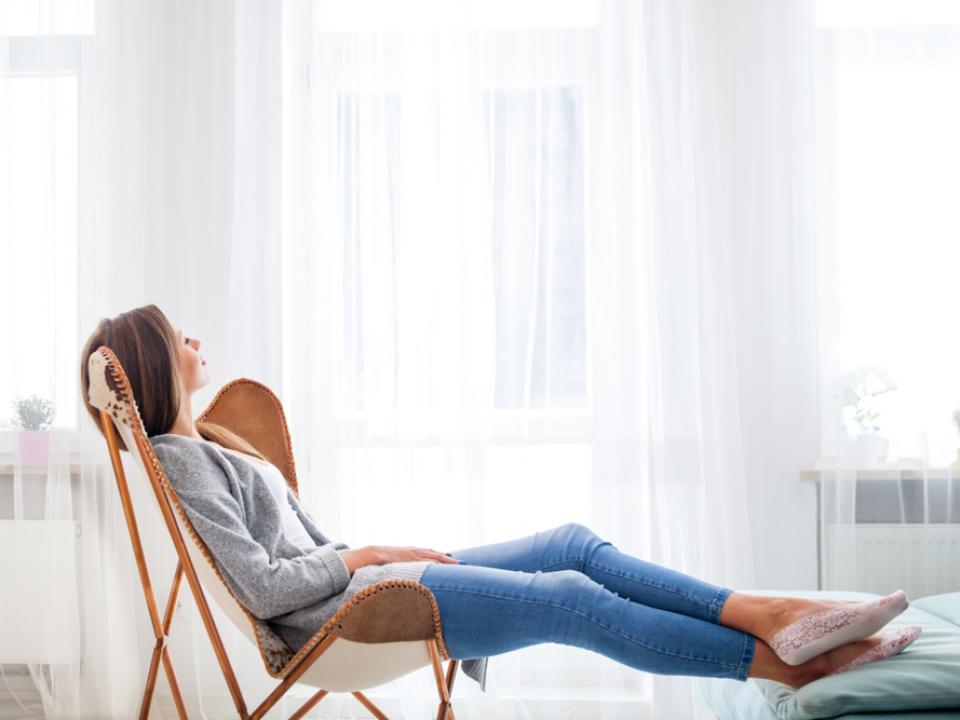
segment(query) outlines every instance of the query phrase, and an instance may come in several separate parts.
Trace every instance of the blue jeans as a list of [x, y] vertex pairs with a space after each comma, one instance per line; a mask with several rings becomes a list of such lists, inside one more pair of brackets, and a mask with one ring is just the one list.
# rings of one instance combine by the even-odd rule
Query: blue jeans
[[746, 679], [755, 649], [756, 637], [718, 624], [722, 606], [732, 591], [625, 554], [581, 524], [571, 523], [514, 540], [470, 548], [449, 553], [465, 564], [430, 563], [420, 580], [434, 594], [440, 613], [443, 635], [451, 659], [466, 659], [491, 656], [538, 643], [561, 643], [597, 652], [636, 669], [659, 674]]

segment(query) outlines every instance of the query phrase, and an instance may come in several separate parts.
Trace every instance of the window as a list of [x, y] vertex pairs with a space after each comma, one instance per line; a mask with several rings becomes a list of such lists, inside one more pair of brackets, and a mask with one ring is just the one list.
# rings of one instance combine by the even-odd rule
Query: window
[[859, 4], [850, 1], [822, 3], [820, 19], [836, 41], [836, 74], [828, 104], [835, 108], [836, 156], [836, 231], [840, 359], [849, 383], [859, 374], [896, 388], [868, 399], [870, 421], [850, 424], [854, 435], [869, 423], [890, 441], [888, 458], [928, 458], [932, 465], [947, 466], [958, 460], [960, 417], [953, 416], [960, 403], [960, 335], [955, 330], [957, 268], [960, 264], [960, 139], [955, 128], [960, 127], [960, 29], [954, 3], [899, 4], [899, 10], [884, 3]]
[[[493, 205], [492, 240], [497, 281], [496, 298], [496, 407], [508, 409], [530, 407], [540, 409], [587, 408], [584, 189], [582, 88], [577, 86], [499, 89], [489, 92], [486, 99], [491, 132], [489, 140], [493, 162]], [[514, 307], [534, 307], [530, 314], [513, 312]], [[517, 365], [527, 357], [530, 368]], [[538, 183], [536, 173], [544, 176]]]
[[[577, 0], [526, 3], [416, 0], [403, 5], [362, 0], [355, 3], [303, 4], [288, 22], [285, 109], [289, 128], [284, 165], [288, 185], [309, 200], [288, 209], [287, 264], [304, 302], [289, 303], [288, 315], [319, 306], [326, 332], [338, 361], [321, 379], [335, 388], [323, 436], [336, 467], [323, 493], [342, 537], [366, 537], [374, 527], [382, 541], [457, 548], [481, 538], [490, 543], [570, 521], [592, 522], [598, 494], [593, 472], [589, 329], [587, 193], [592, 62], [598, 41], [596, 3]], [[533, 648], [505, 661], [505, 676], [554, 696], [539, 674], [549, 664], [581, 670], [577, 685], [564, 688], [564, 704], [588, 716], [649, 701], [649, 679], [600, 656]], [[444, 502], [477, 512], [442, 513], [434, 500], [410, 503], [410, 498], [436, 498], [440, 488]], [[303, 333], [285, 333], [300, 348]], [[398, 523], [396, 507], [409, 510]]]
[[[489, 247], [494, 335], [488, 339], [495, 348], [495, 408], [500, 409], [586, 409], [587, 399], [583, 128], [582, 89], [576, 86], [498, 88], [485, 92], [481, 111], [488, 120], [484, 140], [487, 145], [490, 193], [483, 208], [487, 232], [474, 238]], [[402, 267], [410, 267], [421, 282], [429, 282], [424, 273], [458, 273], [458, 267], [445, 265], [424, 254], [409, 262], [399, 254], [414, 252], [401, 238], [402, 218], [417, 210], [402, 206], [412, 193], [401, 190], [402, 158], [412, 154], [401, 147], [401, 99], [398, 92], [340, 94], [337, 100], [338, 164], [338, 203], [343, 225], [343, 301], [341, 401], [347, 410], [393, 409], [399, 394], [392, 359], [401, 342], [395, 304], [403, 290]], [[426, 184], [430, 179], [407, 169], [405, 177]], [[478, 329], [464, 320], [462, 333]], [[455, 237], [440, 241], [460, 247]], [[454, 264], [461, 258], [447, 255]]]
[[92, 0], [60, 2], [52, 13], [48, 2], [17, 0], [4, 3], [0, 18], [0, 266], [0, 304], [0, 336], [5, 338], [0, 364], [0, 428], [12, 428], [12, 399], [35, 394], [51, 399], [57, 408], [53, 427], [72, 428], [76, 423], [78, 368], [77, 305], [79, 57], [82, 34], [92, 31]]

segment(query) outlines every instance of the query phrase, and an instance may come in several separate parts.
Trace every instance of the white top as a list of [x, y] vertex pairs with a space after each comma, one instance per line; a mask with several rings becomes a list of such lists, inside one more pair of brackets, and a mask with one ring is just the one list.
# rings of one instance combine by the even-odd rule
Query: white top
[[260, 470], [260, 474], [266, 482], [279, 507], [284, 535], [290, 542], [306, 551], [312, 550], [317, 547], [316, 543], [307, 532], [295, 509], [289, 500], [287, 494], [289, 487], [285, 478], [275, 465], [252, 456], [217, 444], [220, 449], [234, 454], [249, 462]]

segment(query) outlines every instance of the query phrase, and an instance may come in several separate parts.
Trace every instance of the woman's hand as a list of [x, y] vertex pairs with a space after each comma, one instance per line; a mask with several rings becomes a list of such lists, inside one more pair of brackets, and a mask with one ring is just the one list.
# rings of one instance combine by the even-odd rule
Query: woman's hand
[[457, 564], [458, 560], [444, 553], [430, 549], [408, 546], [403, 547], [383, 546], [371, 546], [376, 552], [379, 559], [377, 564], [384, 564], [392, 562], [400, 562], [424, 560]]
[[440, 563], [448, 563], [459, 564], [458, 560], [444, 553], [430, 549], [410, 546], [401, 547], [376, 545], [378, 546], [368, 546], [343, 553], [342, 557], [352, 576], [355, 569], [366, 565], [428, 560]]

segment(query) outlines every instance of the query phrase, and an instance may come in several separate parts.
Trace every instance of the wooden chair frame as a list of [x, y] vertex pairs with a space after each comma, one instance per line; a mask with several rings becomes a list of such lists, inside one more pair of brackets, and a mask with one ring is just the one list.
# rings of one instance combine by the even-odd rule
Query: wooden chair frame
[[[151, 655], [146, 683], [138, 713], [140, 720], [148, 718], [159, 668], [162, 664], [180, 720], [187, 720], [188, 716], [167, 645], [175, 608], [184, 576], [187, 581], [239, 716], [240, 720], [259, 720], [273, 707], [322, 654], [339, 638], [329, 630], [353, 608], [360, 606], [380, 585], [415, 585], [429, 593], [424, 587], [410, 580], [386, 581], [365, 589], [354, 597], [350, 607], [345, 606], [313, 637], [324, 636], [290, 667], [279, 684], [251, 713], [248, 709], [182, 534], [166, 491], [156, 473], [148, 471], [147, 475], [177, 553], [178, 559], [164, 613], [161, 620], [141, 541], [137, 522], [121, 458], [114, 414], [100, 408], [100, 416], [147, 607], [156, 641]], [[449, 658], [437, 635], [426, 640], [439, 698], [436, 720], [455, 720], [451, 697], [459, 661]], [[125, 376], [114, 354], [105, 345], [97, 350], [107, 358], [112, 370], [120, 374], [114, 378], [132, 398]], [[142, 431], [133, 434], [141, 458], [148, 469], [152, 466], [148, 459], [154, 456], [152, 445]], [[289, 718], [295, 720], [300, 719], [330, 691], [321, 688]], [[358, 689], [350, 693], [379, 720], [387, 720], [387, 716]], [[442, 664], [442, 657], [450, 659], [445, 674]], [[439, 622], [434, 600], [434, 622]]]

